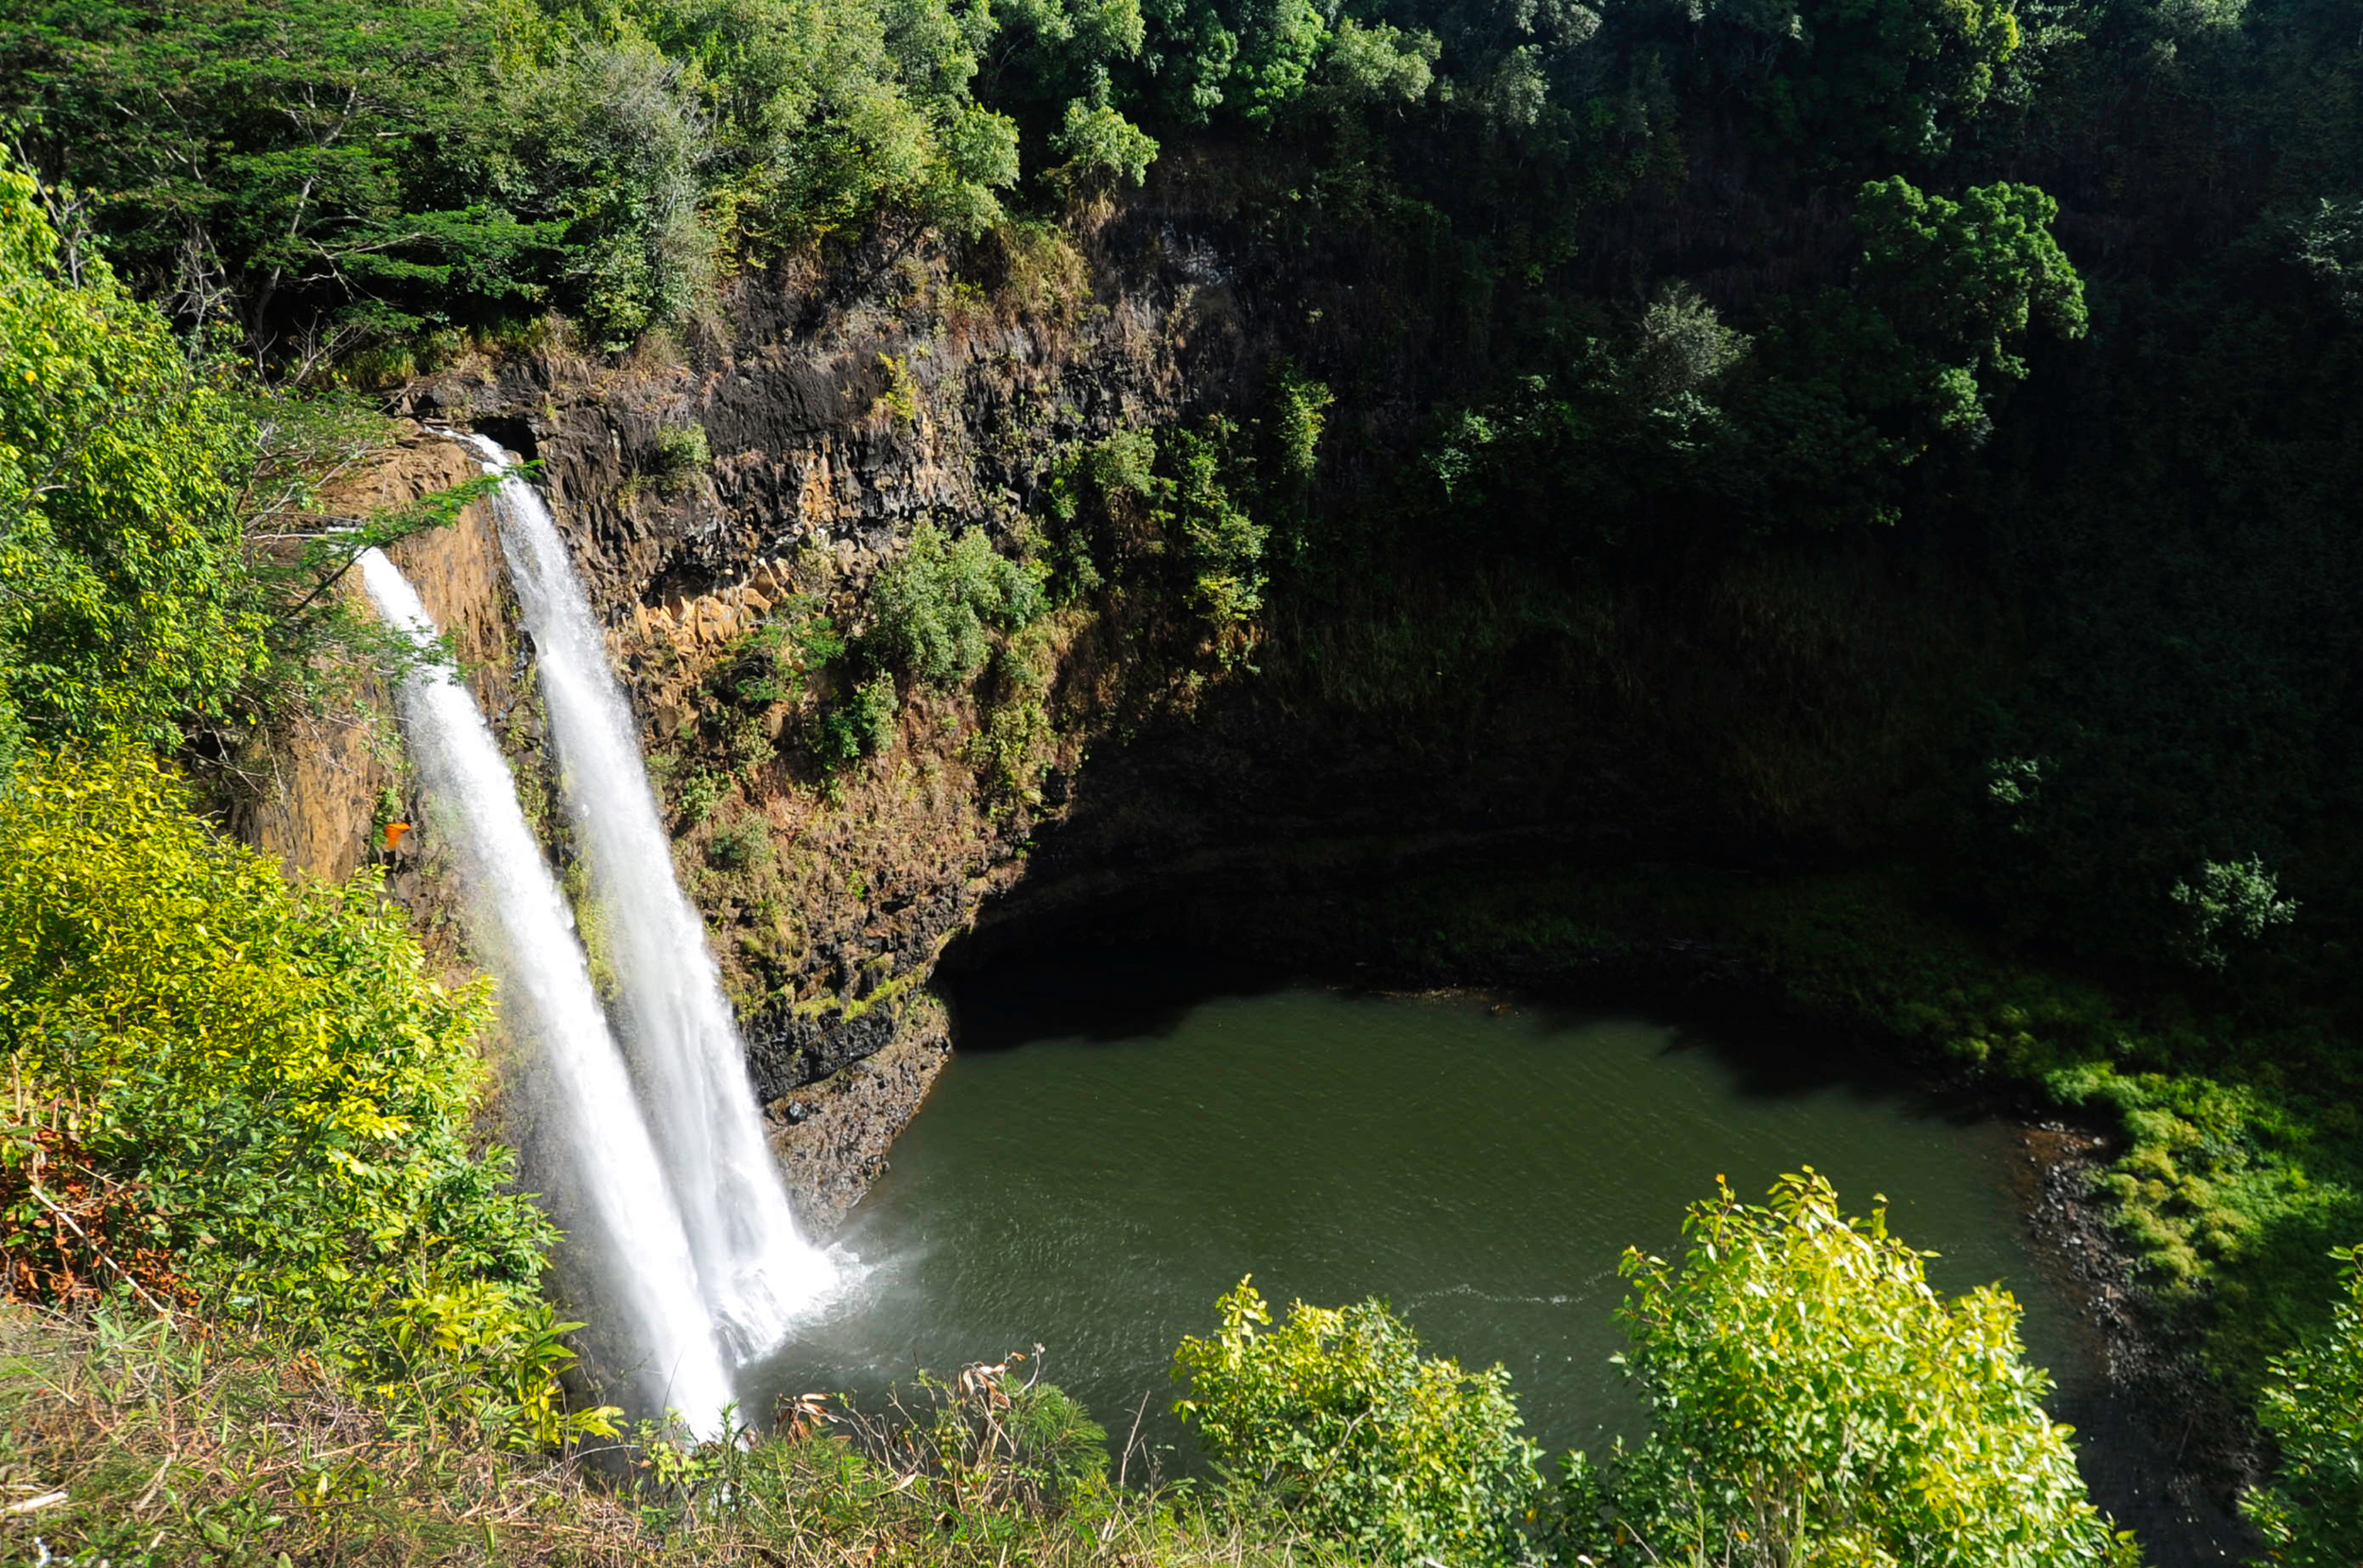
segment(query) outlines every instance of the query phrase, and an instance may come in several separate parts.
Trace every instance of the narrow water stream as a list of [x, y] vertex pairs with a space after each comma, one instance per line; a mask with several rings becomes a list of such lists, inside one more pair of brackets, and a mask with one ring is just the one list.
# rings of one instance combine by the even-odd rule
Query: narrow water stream
[[957, 1054], [842, 1240], [869, 1270], [861, 1288], [748, 1380], [748, 1391], [875, 1390], [923, 1366], [940, 1371], [1044, 1343], [1050, 1375], [1123, 1437], [1136, 1411], [1168, 1474], [1197, 1463], [1169, 1412], [1174, 1343], [1212, 1326], [1214, 1298], [1250, 1271], [1268, 1297], [1335, 1303], [1377, 1294], [1410, 1319], [1430, 1350], [1510, 1368], [1530, 1431], [1549, 1450], [1599, 1447], [1641, 1426], [1632, 1398], [1608, 1359], [1624, 1342], [1611, 1319], [1622, 1248], [1673, 1249], [1683, 1206], [1709, 1194], [1718, 1172], [1751, 1198], [1782, 1172], [1811, 1163], [1858, 1210], [1885, 1193], [1899, 1234], [1940, 1254], [1929, 1271], [1947, 1291], [1999, 1279], [2020, 1294], [2033, 1359], [2056, 1366], [2076, 1357], [2069, 1309], [2048, 1293], [2028, 1253], [2009, 1176], [2026, 1158], [2009, 1128], [1899, 1087], [1876, 1089], [1797, 1042], [1737, 1039], [1647, 1019], [1454, 997], [1388, 997], [1208, 972], [1200, 960], [1161, 954], [999, 967], [954, 991]]

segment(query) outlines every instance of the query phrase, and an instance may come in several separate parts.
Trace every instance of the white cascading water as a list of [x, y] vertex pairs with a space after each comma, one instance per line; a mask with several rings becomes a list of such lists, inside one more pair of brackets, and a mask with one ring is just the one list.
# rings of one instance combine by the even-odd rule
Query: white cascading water
[[500, 445], [482, 436], [467, 436], [490, 472], [504, 475], [494, 498], [503, 547], [536, 657], [569, 822], [589, 867], [603, 958], [612, 967], [628, 1053], [682, 1215], [700, 1290], [722, 1345], [742, 1362], [778, 1344], [793, 1318], [819, 1299], [836, 1273], [828, 1256], [801, 1239], [762, 1128], [739, 1032], [705, 939], [704, 924], [678, 885], [666, 834], [648, 783], [632, 713], [608, 662], [606, 642], [553, 520], [538, 493], [509, 467]]
[[[695, 1287], [692, 1252], [669, 1180], [640, 1114], [632, 1085], [594, 989], [571, 913], [519, 805], [512, 777], [474, 698], [438, 665], [430, 664], [404, 679], [397, 698], [407, 744], [436, 831], [460, 863], [473, 945], [497, 977], [504, 1014], [526, 1054], [518, 1082], [526, 1113], [545, 1124], [536, 1150], [535, 1177], [569, 1235], [564, 1259], [606, 1316], [611, 1359], [632, 1371], [650, 1410], [677, 1409], [695, 1434], [711, 1436], [733, 1392], [708, 1310]], [[364, 585], [384, 618], [423, 648], [433, 647], [438, 631], [408, 581], [383, 553], [371, 548], [359, 557]]]

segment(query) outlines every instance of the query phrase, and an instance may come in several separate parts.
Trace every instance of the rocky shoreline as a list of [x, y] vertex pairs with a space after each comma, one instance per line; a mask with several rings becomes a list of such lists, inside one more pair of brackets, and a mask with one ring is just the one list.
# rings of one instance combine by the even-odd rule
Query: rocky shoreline
[[948, 1026], [940, 1007], [914, 1007], [888, 1044], [766, 1106], [770, 1147], [777, 1158], [799, 1222], [807, 1237], [825, 1243], [838, 1232], [855, 1205], [886, 1170], [891, 1143], [920, 1108], [953, 1048]]
[[2095, 1190], [2095, 1179], [2107, 1163], [2113, 1138], [2107, 1131], [2044, 1119], [2020, 1122], [2017, 1134], [2027, 1158], [2017, 1190], [2038, 1262], [2085, 1308], [2079, 1324], [2086, 1367], [2059, 1370], [2061, 1390], [2052, 1413], [2078, 1429], [2082, 1467], [2097, 1499], [2141, 1537], [2148, 1559], [2159, 1568], [2247, 1560], [2257, 1549], [2233, 1501], [2265, 1469], [2255, 1428], [2245, 1413], [2178, 1348], [2138, 1284]]

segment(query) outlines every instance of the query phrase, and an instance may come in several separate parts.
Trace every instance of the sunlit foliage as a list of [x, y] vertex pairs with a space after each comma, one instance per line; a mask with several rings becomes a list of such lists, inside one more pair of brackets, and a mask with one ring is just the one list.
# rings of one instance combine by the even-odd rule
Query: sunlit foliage
[[1176, 1353], [1175, 1375], [1187, 1388], [1176, 1406], [1213, 1458], [1273, 1490], [1315, 1530], [1352, 1544], [1381, 1561], [1410, 1564], [1431, 1557], [1460, 1564], [1514, 1562], [1539, 1486], [1535, 1466], [1541, 1451], [1516, 1431], [1521, 1423], [1504, 1368], [1469, 1371], [1450, 1357], [1423, 1355], [1412, 1329], [1375, 1300], [1334, 1310], [1294, 1302], [1277, 1321], [1249, 1280], [1216, 1302], [1221, 1323], [1211, 1338], [1186, 1337]]
[[107, 1169], [145, 1190], [181, 1268], [207, 1308], [342, 1352], [390, 1394], [425, 1387], [496, 1429], [544, 1441], [569, 1429], [555, 1374], [570, 1360], [536, 1288], [552, 1232], [526, 1197], [508, 1189], [514, 1168], [505, 1148], [478, 1148], [470, 1124], [486, 1071], [474, 1043], [491, 1018], [488, 985], [451, 990], [436, 982], [399, 916], [380, 905], [372, 872], [345, 887], [292, 890], [264, 857], [224, 839], [191, 813], [184, 790], [147, 752], [132, 750], [87, 759], [26, 754], [0, 791], [0, 1048], [29, 1093], [72, 1107], [81, 1142]]
[[1865, 1220], [1845, 1216], [1827, 1180], [1810, 1171], [1780, 1179], [1765, 1206], [1742, 1203], [1728, 1186], [1689, 1211], [1680, 1263], [1629, 1250], [1622, 1266], [1630, 1294], [1619, 1313], [1634, 1341], [1627, 1365], [1648, 1404], [1651, 1436], [1600, 1474], [1578, 1463], [1573, 1477], [1577, 1510], [1591, 1514], [1596, 1550], [1637, 1561], [1704, 1560], [1739, 1564], [2066, 1565], [2136, 1562], [2130, 1538], [2114, 1535], [2087, 1499], [2066, 1436], [2042, 1410], [2050, 1379], [2023, 1361], [2016, 1302], [1997, 1286], [1980, 1287], [1946, 1301], [1926, 1284], [1923, 1255], [1888, 1232], [1884, 1207]]
[[2278, 1447], [2278, 1462], [2270, 1482], [2245, 1496], [2242, 1507], [2268, 1546], [2268, 1560], [2293, 1568], [2342, 1568], [2363, 1559], [2363, 1252], [2349, 1248], [2337, 1254], [2348, 1268], [2329, 1328], [2303, 1346], [2272, 1361], [2260, 1404], [2262, 1423]]
[[49, 740], [129, 733], [152, 742], [176, 738], [176, 716], [216, 715], [267, 661], [264, 619], [244, 579], [234, 500], [252, 439], [219, 390], [193, 368], [161, 315], [127, 295], [103, 259], [88, 248], [61, 248], [29, 176], [0, 158], [0, 750], [22, 726]]

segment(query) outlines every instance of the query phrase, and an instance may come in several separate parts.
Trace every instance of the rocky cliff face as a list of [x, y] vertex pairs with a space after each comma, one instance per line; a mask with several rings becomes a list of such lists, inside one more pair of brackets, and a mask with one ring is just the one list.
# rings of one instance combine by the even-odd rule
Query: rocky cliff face
[[[457, 893], [432, 833], [417, 826], [388, 848], [386, 830], [392, 821], [419, 822], [388, 691], [378, 680], [361, 679], [315, 712], [296, 715], [251, 744], [233, 767], [247, 787], [229, 794], [230, 826], [241, 838], [279, 859], [289, 874], [336, 883], [370, 864], [385, 870], [388, 894], [406, 908], [431, 951], [457, 969], [465, 963], [457, 945]], [[512, 751], [531, 744], [523, 650], [489, 505], [479, 501], [446, 526], [401, 540], [388, 549], [447, 637], [469, 685]], [[449, 489], [481, 472], [476, 458], [456, 443], [407, 423], [378, 460], [321, 496], [321, 508], [332, 515], [363, 516]], [[331, 588], [358, 612], [369, 612], [356, 573], [349, 573]]]
[[[608, 625], [662, 799], [671, 811], [681, 879], [703, 910], [750, 1042], [750, 1067], [810, 1219], [829, 1222], [856, 1198], [947, 1049], [940, 1011], [918, 991], [946, 941], [1021, 870], [1032, 836], [1095, 732], [1109, 656], [1087, 613], [1053, 617], [1038, 646], [1062, 722], [1041, 726], [1022, 786], [979, 750], [992, 694], [907, 692], [891, 740], [872, 756], [824, 767], [806, 742], [836, 680], [823, 660], [787, 688], [745, 697], [730, 681], [751, 640], [812, 625], [858, 630], [870, 579], [924, 521], [954, 533], [979, 526], [1014, 552], [1055, 461], [1085, 441], [1174, 419], [1196, 389], [1224, 388], [1247, 350], [1227, 289], [1139, 233], [1109, 247], [1089, 229], [1017, 233], [967, 255], [881, 245], [835, 268], [743, 279], [684, 341], [648, 343], [623, 365], [594, 365], [556, 339], [521, 357], [459, 364], [406, 391], [403, 443], [331, 505], [356, 512], [433, 491], [475, 473], [472, 455], [433, 431], [474, 428], [529, 459]], [[384, 822], [411, 812], [383, 692], [363, 691], [342, 715], [302, 720], [247, 759], [257, 786], [235, 814], [239, 832], [302, 872], [334, 879], [372, 859], [389, 865], [389, 891], [441, 940], [454, 902], [428, 836], [388, 854]], [[393, 552], [446, 630], [515, 762], [529, 814], [553, 792], [525, 646], [485, 505]], [[537, 812], [562, 867], [570, 853], [555, 813]]]

